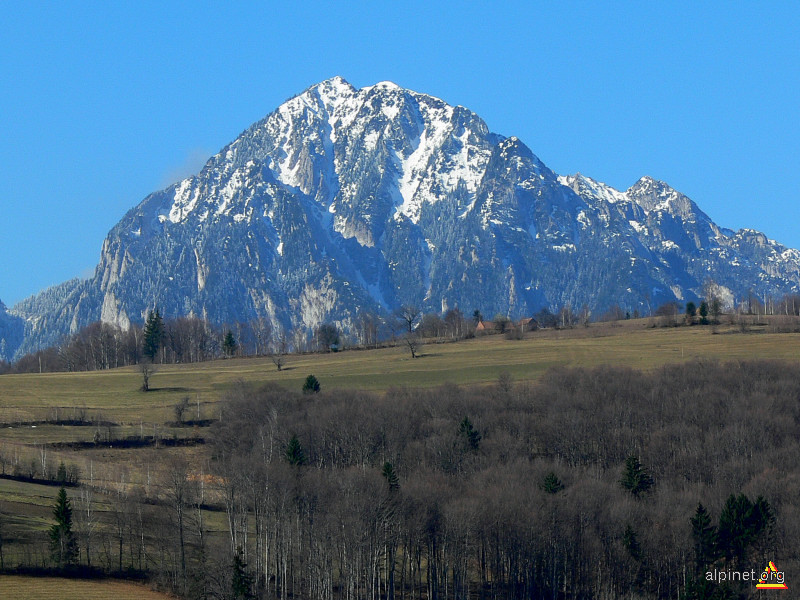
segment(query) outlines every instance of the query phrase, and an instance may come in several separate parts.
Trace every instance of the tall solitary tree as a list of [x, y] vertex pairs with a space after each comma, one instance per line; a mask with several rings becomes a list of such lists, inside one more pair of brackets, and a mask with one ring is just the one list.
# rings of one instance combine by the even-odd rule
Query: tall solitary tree
[[411, 334], [422, 316], [422, 311], [415, 305], [407, 304], [402, 306], [396, 311], [396, 315], [401, 324], [401, 326], [407, 333]]
[[143, 334], [143, 354], [153, 363], [162, 345], [164, 336], [164, 327], [163, 320], [158, 309], [149, 312], [146, 321]]
[[76, 561], [78, 549], [74, 534], [72, 530], [72, 510], [71, 503], [63, 486], [57, 496], [53, 512], [56, 522], [49, 530], [51, 557], [58, 567], [67, 567]]
[[224, 338], [223, 343], [223, 351], [227, 357], [232, 357], [235, 352], [237, 347], [237, 343], [234, 336], [232, 331], [228, 330]]

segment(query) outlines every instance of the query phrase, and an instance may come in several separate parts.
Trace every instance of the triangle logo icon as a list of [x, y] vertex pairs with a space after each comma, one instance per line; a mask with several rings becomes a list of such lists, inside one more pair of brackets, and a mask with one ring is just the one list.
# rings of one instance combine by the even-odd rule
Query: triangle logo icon
[[769, 561], [768, 565], [763, 572], [756, 586], [757, 589], [788, 589], [788, 588], [784, 580], [784, 573], [778, 571], [773, 561]]

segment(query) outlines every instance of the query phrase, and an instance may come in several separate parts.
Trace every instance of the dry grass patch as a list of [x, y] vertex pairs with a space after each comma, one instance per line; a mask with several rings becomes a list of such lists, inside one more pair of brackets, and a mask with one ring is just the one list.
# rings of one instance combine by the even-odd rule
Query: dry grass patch
[[116, 581], [93, 581], [69, 579], [53, 577], [0, 576], [0, 597], [17, 600], [39, 600], [55, 598], [62, 600], [106, 600], [110, 599], [119, 600], [167, 600], [173, 596], [155, 592], [142, 585]]

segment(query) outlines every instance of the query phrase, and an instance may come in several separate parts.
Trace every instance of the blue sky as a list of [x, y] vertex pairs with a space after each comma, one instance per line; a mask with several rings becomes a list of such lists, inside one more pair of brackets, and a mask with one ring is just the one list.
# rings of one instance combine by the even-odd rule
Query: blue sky
[[207, 158], [280, 103], [318, 81], [339, 74], [359, 88], [385, 80], [468, 107], [483, 117], [492, 131], [519, 137], [551, 168], [561, 174], [580, 172], [624, 190], [645, 174], [664, 180], [693, 199], [719, 224], [730, 228], [753, 227], [789, 246], [800, 247], [798, 175], [800, 171], [800, 2], [651, 3], [529, 2], [411, 2], [398, 6], [382, 2], [230, 3], [162, 2], [18, 3], [4, 5], [0, 41], [0, 299], [9, 305], [50, 285], [93, 271], [107, 230], [148, 194], [199, 169]]

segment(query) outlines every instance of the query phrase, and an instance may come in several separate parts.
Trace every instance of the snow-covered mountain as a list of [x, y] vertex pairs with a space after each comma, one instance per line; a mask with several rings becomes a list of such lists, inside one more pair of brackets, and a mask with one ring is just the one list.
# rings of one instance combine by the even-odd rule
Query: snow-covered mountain
[[5, 345], [18, 353], [54, 342], [61, 336], [98, 319], [126, 327], [156, 305], [167, 317], [194, 313], [218, 323], [266, 317], [278, 328], [312, 327], [330, 321], [348, 329], [359, 311], [386, 312], [408, 302], [436, 312], [454, 307], [515, 316], [567, 304], [601, 311], [613, 304], [646, 312], [664, 301], [696, 298], [709, 278], [733, 299], [748, 293], [779, 295], [800, 287], [800, 255], [751, 230], [731, 231], [718, 227], [689, 198], [646, 176], [624, 193], [582, 176], [557, 177], [519, 139], [492, 134], [481, 118], [465, 108], [385, 82], [358, 90], [337, 76], [316, 85], [288, 101], [211, 158], [200, 173], [147, 197], [113, 228], [103, 244], [100, 262], [91, 280], [67, 282], [15, 306], [9, 313], [25, 322], [25, 342]]

